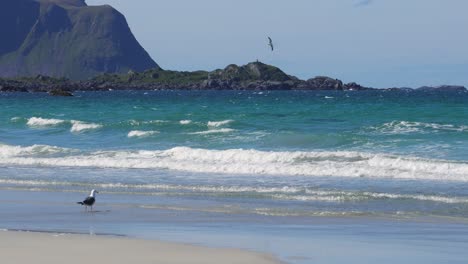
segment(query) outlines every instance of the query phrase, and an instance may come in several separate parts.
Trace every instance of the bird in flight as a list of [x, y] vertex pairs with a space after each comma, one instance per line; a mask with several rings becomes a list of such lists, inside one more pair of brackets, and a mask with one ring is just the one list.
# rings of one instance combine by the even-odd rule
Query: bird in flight
[[88, 209], [89, 206], [90, 208], [92, 213], [92, 209], [95, 202], [96, 201], [95, 196], [96, 193], [100, 193], [99, 192], [93, 189], [90, 194], [84, 201], [76, 203], [85, 206], [85, 208], [86, 212]]
[[269, 44], [268, 45], [271, 49], [271, 51], [274, 51], [274, 47], [272, 39], [269, 37], [268, 36]]

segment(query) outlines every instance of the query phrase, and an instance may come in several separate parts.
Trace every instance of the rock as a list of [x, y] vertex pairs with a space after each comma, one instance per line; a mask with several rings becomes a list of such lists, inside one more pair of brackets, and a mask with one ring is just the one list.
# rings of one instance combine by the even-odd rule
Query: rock
[[210, 77], [214, 79], [230, 80], [236, 82], [259, 80], [264, 81], [278, 81], [282, 82], [292, 80], [291, 76], [288, 75], [278, 68], [276, 67], [259, 62], [253, 62], [243, 66], [238, 66], [234, 64], [228, 65], [225, 69], [221, 70], [216, 70], [210, 73]]
[[328, 77], [324, 76], [319, 76], [308, 80], [301, 84], [301, 88], [313, 90], [343, 90], [343, 85], [342, 81]]
[[424, 86], [416, 89], [416, 91], [424, 91], [439, 92], [443, 91], [452, 92], [463, 92], [467, 91], [466, 87], [462, 86], [450, 85], [441, 85], [443, 86], [432, 87], [428, 86]]
[[102, 73], [125, 73], [131, 69], [138, 71], [159, 67], [137, 41], [131, 32], [124, 16], [109, 5], [97, 6], [87, 6], [84, 0], [0, 0], [0, 7], [0, 69], [0, 76], [9, 77], [45, 75], [55, 77], [64, 77], [77, 80], [91, 78]]
[[52, 96], [60, 96], [67, 97], [71, 97], [74, 95], [70, 92], [65, 90], [51, 90], [53, 91], [49, 91], [48, 94]]
[[[14, 92], [15, 91], [48, 92], [52, 95], [61, 96], [68, 96], [72, 95], [71, 91], [88, 91], [131, 90], [357, 90], [370, 90], [374, 88], [365, 87], [353, 82], [345, 84], [340, 80], [322, 76], [315, 77], [306, 81], [287, 75], [278, 68], [258, 62], [254, 62], [243, 66], [231, 65], [222, 70], [217, 70], [210, 72], [205, 71], [185, 72], [163, 70], [158, 68], [141, 72], [130, 70], [125, 74], [103, 74], [86, 81], [73, 81], [63, 78], [55, 78], [43, 75], [38, 75], [32, 78], [0, 79], [0, 91]], [[422, 87], [418, 89], [400, 88], [381, 89], [381, 91], [411, 92], [418, 91], [467, 91], [465, 87], [445, 85], [437, 87]]]

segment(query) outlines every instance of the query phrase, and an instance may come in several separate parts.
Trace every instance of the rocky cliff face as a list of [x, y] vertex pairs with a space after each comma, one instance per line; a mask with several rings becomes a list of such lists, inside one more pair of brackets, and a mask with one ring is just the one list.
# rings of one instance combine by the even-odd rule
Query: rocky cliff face
[[7, 77], [44, 75], [56, 77], [66, 77], [72, 79], [86, 79], [102, 73], [125, 73], [130, 70], [143, 71], [152, 68], [159, 68], [137, 41], [131, 32], [124, 16], [116, 10], [110, 6], [87, 6], [84, 0], [1, 0], [0, 5], [0, 33], [2, 37], [0, 44], [0, 76]]

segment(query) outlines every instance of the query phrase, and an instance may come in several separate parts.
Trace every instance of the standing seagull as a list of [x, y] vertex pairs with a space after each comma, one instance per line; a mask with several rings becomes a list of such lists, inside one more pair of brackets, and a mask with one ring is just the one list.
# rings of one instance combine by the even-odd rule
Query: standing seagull
[[85, 210], [87, 211], [89, 205], [92, 213], [92, 209], [95, 202], [96, 201], [95, 196], [96, 193], [100, 193], [99, 192], [93, 189], [88, 197], [82, 202], [78, 202], [76, 203], [85, 206]]
[[269, 37], [268, 36], [269, 44], [268, 45], [271, 49], [271, 51], [274, 51], [274, 47], [272, 39]]

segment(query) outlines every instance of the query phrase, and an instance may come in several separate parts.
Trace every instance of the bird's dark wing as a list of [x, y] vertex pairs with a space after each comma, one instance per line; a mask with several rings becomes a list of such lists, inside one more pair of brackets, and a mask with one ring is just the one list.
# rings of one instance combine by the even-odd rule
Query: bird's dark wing
[[268, 44], [271, 48], [272, 52], [274, 49], [274, 47], [272, 39], [269, 37], [268, 36], [269, 42], [269, 44]]
[[83, 202], [84, 205], [92, 206], [95, 202], [95, 198], [93, 197], [87, 197]]

